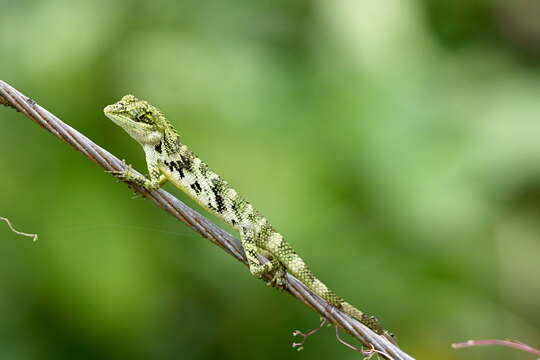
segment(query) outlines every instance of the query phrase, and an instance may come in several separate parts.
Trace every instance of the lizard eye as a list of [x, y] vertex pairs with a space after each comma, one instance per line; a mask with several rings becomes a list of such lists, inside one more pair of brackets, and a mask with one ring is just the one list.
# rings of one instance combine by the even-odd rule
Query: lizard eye
[[136, 121], [145, 123], [149, 123], [149, 119], [146, 112], [138, 112], [140, 113], [133, 114]]

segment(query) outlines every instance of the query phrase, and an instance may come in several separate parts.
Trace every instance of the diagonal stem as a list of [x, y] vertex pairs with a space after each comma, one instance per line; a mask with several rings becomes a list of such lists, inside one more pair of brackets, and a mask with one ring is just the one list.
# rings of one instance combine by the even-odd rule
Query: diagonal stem
[[540, 356], [540, 350], [532, 347], [520, 342], [512, 340], [488, 339], [486, 340], [469, 340], [465, 342], [457, 343], [452, 344], [452, 348], [459, 349], [468, 347], [481, 346], [491, 346], [496, 345], [508, 347], [513, 348], [536, 355], [536, 356]]
[[[0, 104], [14, 108], [77, 150], [109, 172], [123, 170], [123, 165], [121, 160], [96, 144], [79, 132], [63, 122], [57, 117], [5, 82], [0, 79]], [[319, 297], [310, 292], [310, 290], [291, 274], [287, 274], [287, 285], [285, 290], [334, 324], [340, 327], [363, 344], [383, 353], [396, 360], [414, 360], [412, 357], [383, 337], [378, 335], [356, 320], [329, 304]], [[241, 262], [246, 264], [244, 253], [239, 241], [229, 233], [219, 228], [206, 218], [186, 205], [171, 194], [162, 189], [150, 191], [136, 185], [128, 183], [129, 187], [152, 201], [156, 205], [184, 223]], [[271, 280], [272, 275], [268, 274], [265, 279], [267, 281]]]

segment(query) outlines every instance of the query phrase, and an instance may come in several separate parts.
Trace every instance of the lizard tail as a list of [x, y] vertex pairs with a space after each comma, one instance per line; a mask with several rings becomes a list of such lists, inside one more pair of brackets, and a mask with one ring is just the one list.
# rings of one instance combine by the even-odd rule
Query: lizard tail
[[350, 304], [350, 303], [344, 301], [340, 304], [339, 308], [352, 317], [356, 319], [368, 327], [375, 332], [380, 335], [386, 335], [386, 331], [381, 327], [376, 317], [367, 315]]
[[305, 283], [308, 288], [332, 305], [336, 307], [357, 320], [369, 328], [376, 333], [384, 337], [397, 346], [395, 336], [391, 333], [382, 328], [377, 318], [366, 314], [338, 296], [316, 277], [313, 274], [308, 268], [307, 271], [303, 271], [299, 274], [292, 274], [298, 277], [305, 274], [309, 274], [308, 277], [314, 280], [310, 283]]
[[286, 267], [288, 271], [296, 277], [310, 289], [314, 293], [332, 305], [336, 307], [362, 323], [378, 334], [386, 337], [394, 343], [392, 336], [381, 327], [377, 319], [364, 313], [353, 306], [342, 298], [338, 296], [316, 277], [313, 273], [307, 266], [303, 260], [282, 237], [278, 233], [274, 233], [270, 242], [273, 246], [271, 250], [272, 254], [277, 255], [279, 261]]
[[[311, 273], [309, 269], [306, 271], [312, 274], [309, 277], [313, 279], [310, 285], [306, 284], [312, 291], [331, 304], [362, 323], [378, 334], [381, 335], [385, 335], [385, 330], [380, 325], [377, 318], [368, 315], [363, 312], [344, 300], [344, 299], [338, 296], [323, 283]], [[301, 273], [306, 273], [305, 271]]]

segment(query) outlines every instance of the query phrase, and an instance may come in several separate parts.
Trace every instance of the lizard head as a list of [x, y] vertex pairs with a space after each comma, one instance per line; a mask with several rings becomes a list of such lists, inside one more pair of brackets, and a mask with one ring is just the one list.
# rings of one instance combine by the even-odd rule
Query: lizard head
[[147, 102], [139, 99], [132, 95], [125, 95], [122, 99], [115, 103], [105, 107], [104, 114], [115, 123], [120, 126], [133, 138], [142, 145], [155, 145], [160, 143], [172, 128], [158, 109]]

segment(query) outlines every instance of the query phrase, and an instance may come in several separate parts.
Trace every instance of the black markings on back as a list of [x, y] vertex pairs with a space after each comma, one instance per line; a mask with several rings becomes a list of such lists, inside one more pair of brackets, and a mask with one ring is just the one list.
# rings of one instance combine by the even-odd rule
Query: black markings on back
[[199, 165], [199, 170], [202, 176], [206, 177], [208, 173], [209, 168], [208, 167], [205, 163], [201, 162], [200, 167]]
[[191, 157], [187, 155], [181, 154], [181, 161], [178, 161], [178, 163], [182, 163], [182, 167], [188, 170], [188, 171], [192, 171], [192, 166], [193, 164], [192, 159]]
[[215, 200], [217, 205], [217, 207], [216, 211], [220, 213], [223, 213], [226, 209], [224, 199], [222, 195], [225, 185], [223, 181], [224, 180], [216, 179], [213, 182], [213, 186], [210, 187], [214, 195]]
[[244, 250], [246, 251], [246, 252], [254, 258], [257, 258], [257, 254], [256, 251], [252, 250], [254, 249], [249, 248]]
[[173, 172], [175, 168], [175, 164], [174, 162], [164, 161], [164, 164], [168, 167], [171, 172]]
[[[180, 178], [184, 178], [185, 176], [184, 169], [185, 169], [189, 171], [191, 170], [185, 165], [184, 161], [180, 160], [176, 160], [178, 161], [171, 161], [173, 162], [165, 161], [164, 160], [164, 164], [168, 167], [171, 172], [176, 172], [179, 174]], [[200, 184], [199, 187], [200, 189]]]
[[224, 200], [222, 196], [214, 192], [216, 197], [216, 200], [218, 207], [217, 211], [221, 213], [225, 211], [225, 209], [226, 209], [224, 204]]
[[202, 189], [198, 181], [193, 182], [190, 186], [196, 193], [197, 194], [199, 194], [202, 190]]
[[246, 208], [249, 204], [246, 200], [239, 196], [237, 196], [233, 199], [231, 199], [231, 203], [230, 205], [231, 209], [238, 221], [246, 220], [246, 213], [245, 215]]
[[180, 168], [178, 169], [178, 173], [180, 177], [180, 178], [184, 178], [185, 176], [183, 169], [184, 168]]
[[238, 201], [233, 201], [231, 206], [234, 213], [238, 218], [240, 214], [239, 208], [239, 205]]
[[190, 170], [184, 165], [185, 164], [181, 161], [179, 160], [175, 162], [175, 166], [178, 173], [181, 179], [185, 177], [184, 169]]

